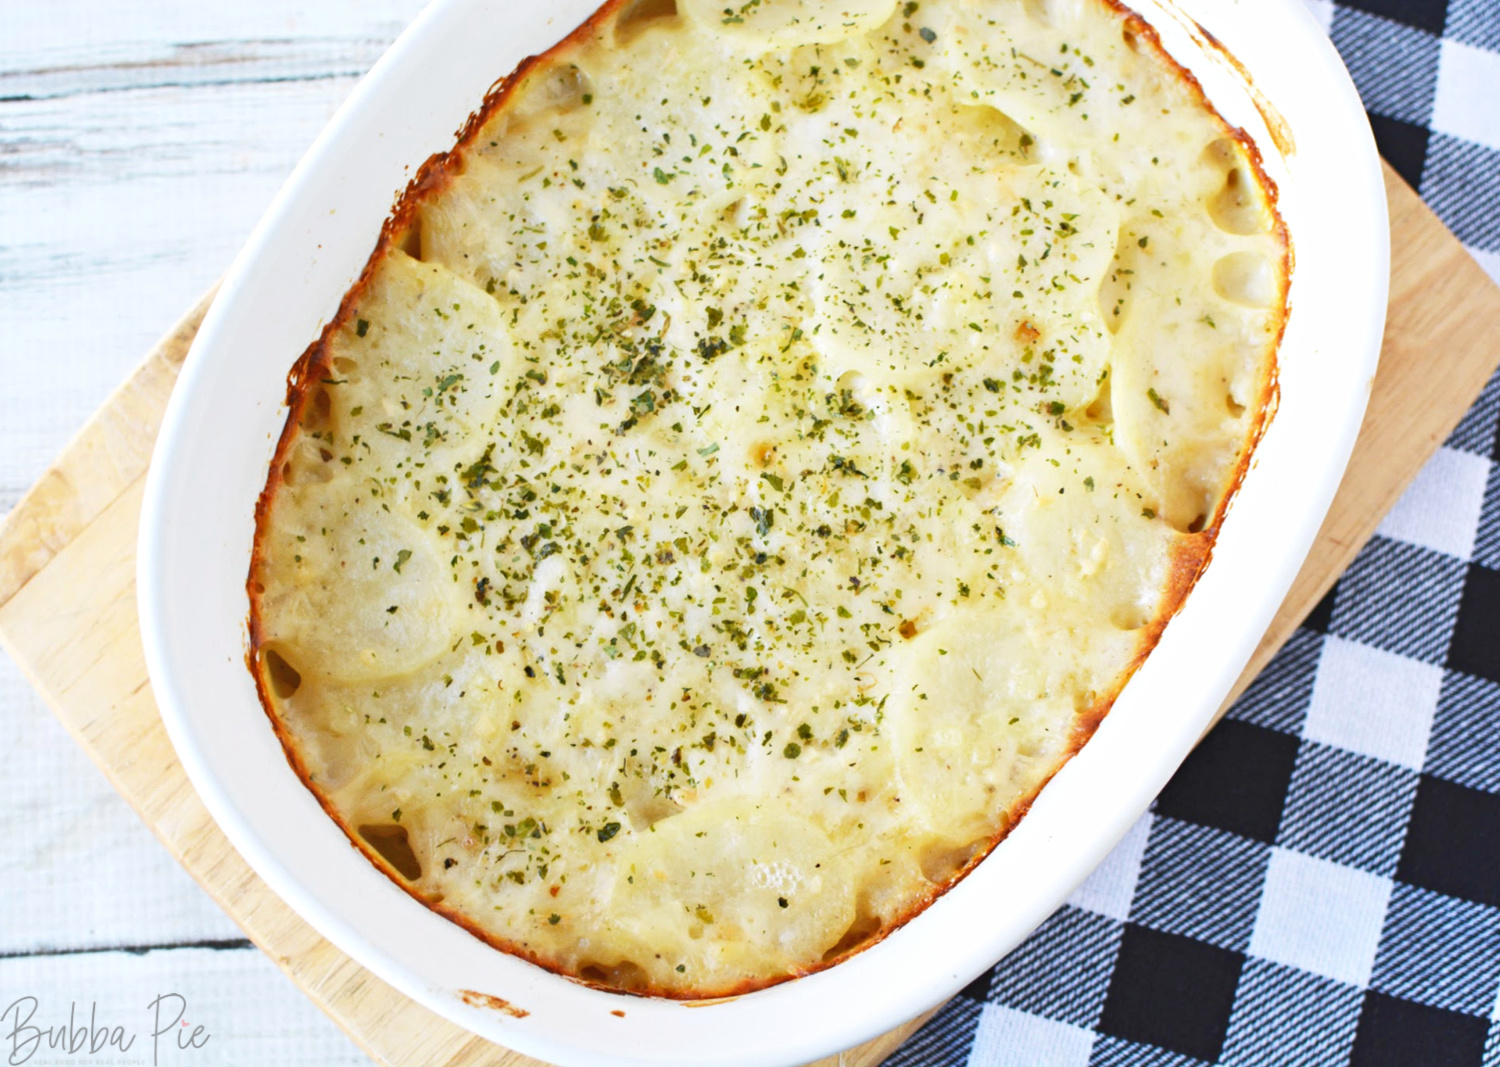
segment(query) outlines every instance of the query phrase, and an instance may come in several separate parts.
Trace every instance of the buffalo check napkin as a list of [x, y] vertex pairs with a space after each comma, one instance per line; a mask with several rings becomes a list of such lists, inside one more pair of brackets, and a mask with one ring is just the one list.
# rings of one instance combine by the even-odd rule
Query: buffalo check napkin
[[[1339, 583], [1090, 880], [1019, 948], [963, 991], [889, 1060], [890, 1067], [1114, 1067], [1118, 1065], [1354, 1065], [1358, 1067], [1500, 1067], [1500, 379], [1498, 374]], [[1351, 70], [1383, 153], [1493, 276], [1500, 280], [1500, 0], [1307, 0]]]

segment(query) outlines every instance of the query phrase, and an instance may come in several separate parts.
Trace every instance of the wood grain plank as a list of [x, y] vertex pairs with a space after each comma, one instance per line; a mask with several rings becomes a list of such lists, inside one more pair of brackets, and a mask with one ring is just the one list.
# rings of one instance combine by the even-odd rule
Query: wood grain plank
[[[146, 679], [134, 609], [134, 542], [147, 449], [195, 321], [191, 313], [84, 430], [0, 528], [0, 637], [69, 729], [175, 856], [263, 950], [378, 1062], [393, 1064], [461, 1064], [465, 1067], [527, 1067], [531, 1061], [474, 1037], [403, 998], [321, 938], [260, 882], [208, 817], [170, 748]], [[1406, 185], [1388, 171], [1395, 265], [1384, 356], [1354, 460], [1307, 563], [1240, 683], [1242, 689], [1300, 622], [1374, 531], [1381, 517], [1456, 423], [1500, 359], [1500, 293]], [[920, 1023], [919, 1019], [857, 1049], [819, 1062], [819, 1067], [875, 1067]]]
[[284, 82], [359, 77], [371, 68], [389, 44], [393, 33], [364, 36], [312, 36], [196, 41], [118, 41], [101, 48], [51, 50], [9, 69], [0, 69], [0, 100], [10, 103], [56, 99], [90, 94], [254, 82]]

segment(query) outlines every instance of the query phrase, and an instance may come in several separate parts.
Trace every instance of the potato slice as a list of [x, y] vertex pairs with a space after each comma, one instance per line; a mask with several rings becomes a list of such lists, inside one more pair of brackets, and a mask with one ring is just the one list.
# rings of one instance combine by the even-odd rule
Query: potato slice
[[367, 680], [408, 674], [445, 651], [460, 620], [461, 592], [434, 536], [410, 519], [351, 502], [341, 522], [319, 527], [315, 511], [311, 523], [283, 526], [277, 532], [296, 543], [274, 556], [278, 564], [261, 577], [267, 588], [262, 601], [263, 643], [276, 645], [281, 656], [303, 676], [313, 671], [322, 680]]
[[739, 796], [704, 803], [657, 823], [620, 855], [611, 909], [615, 922], [646, 942], [663, 947], [655, 966], [668, 970], [683, 965], [697, 981], [721, 981], [732, 976], [787, 974], [792, 961], [815, 960], [840, 940], [855, 918], [855, 892], [828, 836], [817, 825], [793, 813]]
[[1071, 635], [1040, 625], [1031, 627], [996, 611], [956, 613], [917, 636], [908, 646], [904, 672], [887, 709], [901, 781], [903, 805], [921, 813], [933, 837], [955, 846], [992, 834], [996, 818], [1040, 785], [1056, 766], [1066, 746], [1080, 686]]

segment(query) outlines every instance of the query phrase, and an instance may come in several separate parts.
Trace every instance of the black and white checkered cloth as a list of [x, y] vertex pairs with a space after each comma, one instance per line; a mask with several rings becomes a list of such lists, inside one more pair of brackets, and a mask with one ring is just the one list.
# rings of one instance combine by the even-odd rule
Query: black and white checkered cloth
[[[1499, 374], [1336, 587], [1091, 879], [1015, 952], [969, 986], [889, 1061], [890, 1067], [1081, 1067], [1085, 1065], [1308, 1065], [1500, 1067], [1500, 379]], [[1500, 281], [1500, 0], [1307, 0], [1341, 52], [1368, 109], [1380, 149], [1496, 279]]]

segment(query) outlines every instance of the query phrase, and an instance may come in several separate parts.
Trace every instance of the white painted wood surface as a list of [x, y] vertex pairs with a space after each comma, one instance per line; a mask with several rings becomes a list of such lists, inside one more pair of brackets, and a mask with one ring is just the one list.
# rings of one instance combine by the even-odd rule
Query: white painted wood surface
[[[159, 335], [222, 273], [288, 173], [353, 85], [422, 6], [423, 0], [47, 0], [0, 0], [0, 485], [0, 514], [7, 510]], [[0, 781], [0, 1011], [27, 995], [38, 998], [35, 1027], [66, 1025], [71, 1004], [84, 1025], [95, 1002], [99, 1021], [139, 1035], [117, 1062], [151, 1062], [152, 997], [176, 991], [188, 999], [185, 1019], [213, 1036], [196, 1052], [162, 1045], [162, 1064], [359, 1065], [368, 1059], [264, 957], [173, 862], [37, 699], [8, 659], [0, 655], [0, 731], [6, 750]], [[14, 1014], [0, 1019], [0, 1060], [12, 1055]], [[31, 1062], [65, 1057], [45, 1046]]]

